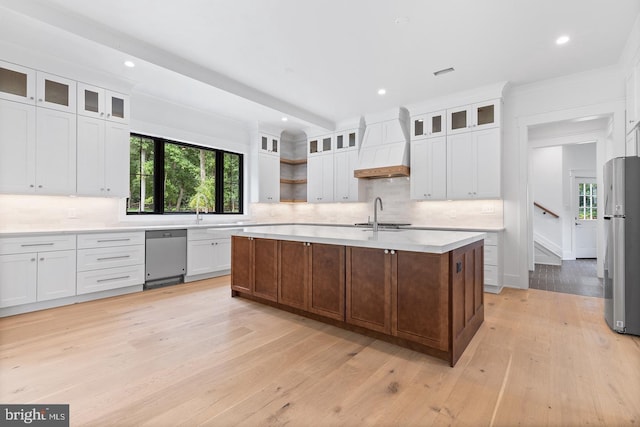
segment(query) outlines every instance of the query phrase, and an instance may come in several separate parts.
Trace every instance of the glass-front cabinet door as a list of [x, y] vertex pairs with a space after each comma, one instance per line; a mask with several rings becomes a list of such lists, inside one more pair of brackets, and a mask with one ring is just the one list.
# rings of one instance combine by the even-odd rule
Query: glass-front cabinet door
[[2, 61], [0, 61], [0, 98], [13, 101], [31, 104], [35, 104], [36, 80], [36, 71], [25, 67]]
[[260, 148], [261, 152], [272, 154], [279, 154], [279, 138], [270, 135], [264, 134], [260, 134]]
[[85, 84], [79, 82], [77, 88], [77, 114], [102, 119], [106, 118], [105, 105], [105, 90], [101, 88]]
[[[332, 134], [317, 137], [309, 138], [308, 141], [308, 155], [312, 155], [331, 152], [334, 147], [333, 145], [334, 135]], [[343, 138], [343, 145], [344, 143], [344, 136]]]
[[357, 147], [358, 133], [358, 129], [353, 129], [355, 130], [350, 130], [337, 133], [335, 136], [335, 149], [338, 150], [355, 148]]
[[76, 82], [72, 80], [57, 76], [41, 72], [37, 72], [36, 97], [37, 101], [36, 106], [43, 107], [66, 112], [76, 113]]
[[498, 127], [500, 123], [500, 111], [501, 107], [500, 100], [496, 99], [464, 106], [447, 110], [447, 134], [453, 134], [462, 133], [467, 131], [484, 129]]
[[436, 137], [446, 135], [446, 111], [439, 111], [421, 115], [413, 116], [412, 121], [412, 139], [423, 137]]
[[129, 97], [130, 96], [107, 90], [105, 91], [106, 113], [106, 120], [122, 123], [128, 123], [130, 118], [130, 102]]

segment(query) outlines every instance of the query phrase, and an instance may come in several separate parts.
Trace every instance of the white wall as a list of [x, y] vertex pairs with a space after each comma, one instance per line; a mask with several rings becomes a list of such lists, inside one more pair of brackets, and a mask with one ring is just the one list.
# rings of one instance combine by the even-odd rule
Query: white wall
[[[558, 214], [563, 210], [563, 176], [563, 147], [544, 147], [531, 150], [530, 155], [532, 198], [537, 203]], [[552, 245], [551, 249], [555, 252], [562, 254], [564, 243], [562, 218], [555, 218], [538, 208], [534, 208], [533, 227], [535, 237], [539, 236]]]

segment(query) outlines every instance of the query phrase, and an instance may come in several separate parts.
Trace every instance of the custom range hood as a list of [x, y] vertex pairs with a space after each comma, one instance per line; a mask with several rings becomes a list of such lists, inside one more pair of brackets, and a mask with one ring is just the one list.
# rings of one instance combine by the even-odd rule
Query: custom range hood
[[361, 147], [359, 151], [358, 165], [354, 173], [354, 177], [370, 179], [374, 178], [405, 177], [409, 176], [409, 112], [401, 107], [392, 111], [364, 117], [367, 123]]

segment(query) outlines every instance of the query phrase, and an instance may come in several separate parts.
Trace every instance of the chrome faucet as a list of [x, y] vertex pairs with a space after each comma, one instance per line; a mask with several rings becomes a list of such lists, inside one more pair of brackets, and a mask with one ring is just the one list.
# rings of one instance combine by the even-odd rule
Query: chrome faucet
[[205, 211], [207, 211], [206, 206], [208, 203], [207, 197], [203, 194], [199, 193], [195, 195], [196, 199], [196, 224], [199, 224], [203, 218], [202, 217], [200, 207], [201, 209], [200, 203], [202, 198], [204, 198], [205, 202]]
[[382, 200], [379, 196], [374, 199], [374, 214], [373, 231], [376, 232], [378, 231], [378, 227], [377, 212], [378, 214], [377, 207], [379, 201], [379, 203], [381, 212], [383, 209], [383, 205]]

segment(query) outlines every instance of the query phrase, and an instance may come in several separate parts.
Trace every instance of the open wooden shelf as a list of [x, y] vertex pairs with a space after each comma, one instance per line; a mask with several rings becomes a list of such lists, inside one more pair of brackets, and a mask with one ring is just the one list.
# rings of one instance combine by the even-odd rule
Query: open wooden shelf
[[307, 183], [307, 179], [293, 179], [281, 178], [280, 181], [281, 183], [290, 184], [305, 184]]
[[292, 165], [296, 165], [305, 164], [307, 163], [307, 159], [297, 159], [297, 160], [282, 158], [281, 156], [280, 161], [282, 163]]

